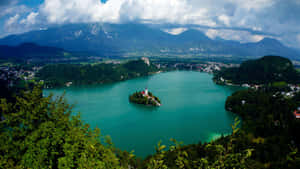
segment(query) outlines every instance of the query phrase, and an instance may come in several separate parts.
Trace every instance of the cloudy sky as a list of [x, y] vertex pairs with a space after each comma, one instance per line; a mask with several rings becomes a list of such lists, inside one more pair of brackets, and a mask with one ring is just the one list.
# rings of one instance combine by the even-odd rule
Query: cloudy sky
[[[177, 34], [191, 27], [199, 29], [212, 39], [217, 38], [236, 40], [242, 42], [255, 42], [267, 37], [276, 38], [286, 45], [295, 48], [300, 48], [300, 0], [0, 0], [0, 37], [36, 29], [44, 29], [50, 26], [73, 23], [93, 23], [102, 22], [117, 23], [136, 22], [161, 25], [161, 29], [173, 34]], [[168, 29], [163, 25], [169, 25]]]

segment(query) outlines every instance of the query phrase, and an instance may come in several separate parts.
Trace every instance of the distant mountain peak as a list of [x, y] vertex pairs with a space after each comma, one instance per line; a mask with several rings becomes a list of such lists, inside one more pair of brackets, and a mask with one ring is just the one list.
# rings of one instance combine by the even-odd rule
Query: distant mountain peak
[[189, 29], [185, 31], [180, 34], [181, 37], [184, 38], [190, 39], [193, 40], [212, 40], [208, 37], [202, 32], [196, 29]]
[[[122, 24], [96, 23], [94, 24], [74, 24], [55, 26], [43, 31], [36, 30], [22, 34], [5, 37], [0, 40], [0, 45], [8, 45], [15, 46], [27, 42], [32, 42], [44, 46], [58, 47], [73, 52], [86, 52], [95, 54], [101, 56], [114, 56], [121, 57], [128, 54], [135, 56], [140, 56], [146, 53], [149, 56], [171, 56], [189, 55], [197, 57], [212, 55], [220, 57], [228, 56], [237, 57], [256, 57], [264, 55], [278, 55], [285, 56], [294, 60], [300, 60], [298, 51], [288, 48], [275, 39], [267, 38], [255, 43], [241, 43], [238, 41], [234, 41], [220, 38], [212, 39], [205, 35], [201, 30], [190, 28], [168, 28], [167, 30], [178, 32], [184, 31], [175, 36], [164, 29], [150, 25], [132, 23]], [[190, 48], [197, 49], [191, 51]], [[28, 44], [33, 46], [35, 44]]]
[[267, 38], [265, 38], [258, 42], [258, 43], [271, 44], [278, 44], [282, 45], [281, 42], [276, 39], [265, 37]]

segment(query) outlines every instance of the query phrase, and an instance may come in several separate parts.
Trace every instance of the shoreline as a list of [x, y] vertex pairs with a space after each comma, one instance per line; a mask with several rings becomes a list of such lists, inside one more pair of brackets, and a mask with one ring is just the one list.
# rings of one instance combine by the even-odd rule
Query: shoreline
[[63, 89], [74, 88], [89, 87], [110, 85], [116, 84], [122, 82], [123, 82], [140, 78], [144, 78], [149, 77], [160, 74], [164, 73], [173, 72], [178, 72], [176, 71], [182, 72], [180, 71], [187, 72], [195, 72], [208, 74], [213, 76], [213, 73], [201, 71], [191, 70], [166, 70], [168, 71], [160, 70], [162, 71], [152, 72], [148, 74], [150, 75], [143, 76], [139, 76], [127, 79], [116, 81], [100, 83], [90, 84], [83, 84], [77, 85], [73, 84], [69, 86], [70, 87], [63, 85], [65, 86], [60, 86], [45, 88], [44, 87], [42, 88], [47, 90], [56, 89]]

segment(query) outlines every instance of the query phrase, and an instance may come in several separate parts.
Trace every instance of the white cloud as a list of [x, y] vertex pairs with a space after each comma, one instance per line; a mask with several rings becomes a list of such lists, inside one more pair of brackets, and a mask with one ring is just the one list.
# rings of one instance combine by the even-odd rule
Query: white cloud
[[24, 14], [21, 12], [20, 14], [18, 13], [10, 17], [5, 21], [4, 26], [5, 31], [4, 34], [5, 35], [12, 34], [10, 33], [17, 34], [26, 32], [35, 28], [37, 28], [37, 21], [38, 13], [36, 12], [32, 12], [27, 15], [23, 16]]
[[218, 36], [220, 36], [218, 30], [213, 29], [209, 29], [205, 32], [206, 36], [207, 36], [212, 39], [214, 39]]
[[53, 23], [76, 22], [91, 22], [93, 18], [96, 14], [95, 13], [101, 4], [101, 2], [96, 0], [45, 0], [44, 4], [41, 7], [41, 13], [43, 13], [46, 17], [48, 21], [48, 22]]
[[44, 4], [41, 4], [40, 13], [44, 15], [50, 23], [64, 23], [87, 22], [108, 22], [145, 21], [150, 21], [156, 23], [173, 23], [188, 24], [186, 23], [200, 24], [210, 26], [214, 26], [216, 23], [207, 16], [207, 9], [199, 7], [200, 8], [195, 8], [185, 0], [114, 0], [110, 0], [104, 3], [98, 0], [45, 0]]
[[10, 28], [13, 24], [17, 23], [20, 17], [20, 16], [21, 15], [17, 14], [11, 17], [5, 22], [5, 26], [6, 28]]
[[230, 26], [230, 19], [227, 15], [221, 14], [223, 15], [218, 16], [218, 19], [227, 26]]
[[262, 29], [263, 28], [259, 27], [254, 26], [252, 29], [254, 31], [262, 31]]
[[257, 42], [262, 40], [267, 36], [257, 35], [252, 35], [250, 36], [251, 42]]
[[256, 22], [262, 18], [256, 18], [256, 14], [261, 12], [274, 5], [277, 0], [196, 0], [109, 0], [105, 3], [103, 3], [99, 0], [45, 0], [43, 4], [41, 5], [39, 13], [46, 18], [49, 23], [60, 23], [93, 22], [111, 22], [116, 23], [120, 22], [135, 21], [147, 23], [163, 23], [186, 24], [194, 24], [212, 27], [222, 26], [231, 27], [245, 27], [250, 29], [254, 27], [261, 28], [264, 23]]
[[24, 5], [12, 5], [10, 6], [0, 7], [0, 19], [5, 16], [20, 14], [19, 15], [26, 13], [30, 11], [30, 9]]
[[19, 22], [20, 16], [21, 15], [17, 14], [16, 15], [9, 17], [4, 24], [4, 28], [6, 31], [6, 33], [17, 33], [23, 28], [20, 28]]
[[241, 42], [241, 43], [256, 42], [260, 41], [266, 37], [268, 36], [265, 36], [261, 35], [253, 34], [247, 31], [242, 31], [223, 29], [209, 29], [205, 31], [206, 36], [207, 36], [212, 39], [216, 39], [218, 37], [227, 40], [233, 40]]
[[[162, 24], [166, 23], [177, 24], [181, 24], [177, 27], [186, 27], [186, 24], [193, 24], [208, 28], [205, 31], [208, 36], [213, 37], [219, 36], [239, 40], [242, 42], [247, 40], [252, 41], [261, 39], [263, 35], [252, 35], [251, 31], [261, 32], [257, 34], [278, 34], [278, 38], [282, 37], [284, 43], [292, 44], [291, 38], [295, 39], [300, 29], [300, 5], [299, 0], [205, 0], [108, 0], [105, 4], [98, 0], [45, 0], [39, 7], [28, 12], [29, 9], [23, 5], [16, 6], [12, 6], [0, 12], [0, 17], [20, 15], [21, 24], [26, 25], [28, 29], [33, 28], [45, 27], [50, 24], [81, 23], [98, 22], [121, 23], [125, 22], [156, 23]], [[249, 32], [243, 31], [236, 30], [249, 30]], [[22, 13], [18, 11], [27, 11]], [[230, 28], [232, 32], [228, 31]]]
[[275, 0], [229, 0], [233, 3], [234, 3], [244, 10], [249, 10], [247, 11], [254, 10], [260, 10], [265, 8], [268, 7], [272, 6], [275, 2]]
[[30, 25], [34, 25], [36, 23], [36, 19], [39, 13], [37, 12], [31, 12], [28, 16], [20, 21], [21, 24]]
[[186, 31], [188, 29], [186, 28], [176, 28], [172, 29], [164, 29], [163, 31], [173, 35], [178, 35]]

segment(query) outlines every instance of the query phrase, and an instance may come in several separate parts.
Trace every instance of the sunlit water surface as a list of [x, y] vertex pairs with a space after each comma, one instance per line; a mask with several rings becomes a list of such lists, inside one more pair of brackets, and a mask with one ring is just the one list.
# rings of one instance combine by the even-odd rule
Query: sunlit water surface
[[[170, 137], [188, 144], [208, 141], [216, 138], [222, 134], [227, 134], [231, 132], [230, 126], [233, 122], [235, 117], [232, 113], [226, 111], [224, 107], [226, 98], [240, 88], [232, 87], [220, 86], [213, 83], [212, 76], [206, 73], [183, 71], [171, 72], [163, 73], [147, 77], [130, 80], [106, 85], [74, 87], [69, 88], [44, 90], [44, 94], [49, 95], [52, 91], [55, 95], [59, 95], [66, 91], [66, 96], [68, 103], [75, 104], [74, 108], [75, 112], [81, 112], [82, 119], [93, 127], [101, 128], [101, 135], [110, 135], [116, 147], [129, 151], [134, 150], [136, 155], [143, 157], [147, 156], [155, 151], [154, 147], [161, 139], [163, 144], [170, 145]], [[137, 105], [130, 103], [128, 99], [129, 95], [136, 91], [142, 90], [147, 86], [151, 92], [162, 100], [162, 106], [157, 108], [153, 107]]]

